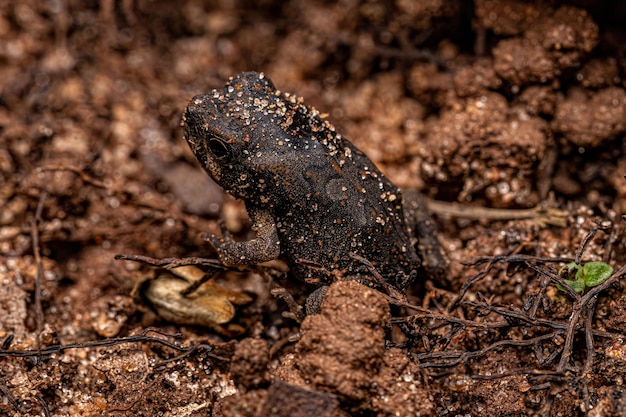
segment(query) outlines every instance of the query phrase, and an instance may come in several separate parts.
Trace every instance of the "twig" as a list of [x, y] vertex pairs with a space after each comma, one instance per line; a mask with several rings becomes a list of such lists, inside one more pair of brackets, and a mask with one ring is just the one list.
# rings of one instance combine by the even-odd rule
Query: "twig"
[[13, 394], [9, 389], [4, 378], [2, 378], [0, 384], [0, 392], [6, 397], [8, 401], [16, 410], [17, 411], [19, 411], [19, 405], [17, 400]]
[[587, 308], [585, 322], [584, 326], [585, 328], [585, 339], [587, 352], [587, 356], [583, 370], [582, 377], [584, 378], [591, 372], [593, 363], [594, 355], [595, 354], [594, 350], [593, 331], [592, 324], [595, 307], [597, 300], [597, 295], [592, 300], [590, 304]]
[[477, 258], [469, 262], [463, 262], [462, 265], [473, 266], [477, 266], [484, 263], [491, 262], [499, 263], [532, 262], [537, 264], [558, 263], [568, 263], [573, 261], [575, 259], [568, 257], [556, 257], [552, 258], [546, 257], [541, 257], [519, 254], [513, 255], [506, 255], [488, 256]]
[[565, 342], [563, 348], [563, 353], [557, 367], [557, 371], [563, 371], [567, 365], [572, 354], [574, 340], [575, 328], [584, 309], [589, 306], [592, 299], [597, 298], [598, 294], [617, 282], [620, 278], [626, 274], [626, 265], [621, 267], [618, 271], [614, 272], [612, 276], [603, 283], [593, 288], [586, 294], [578, 299], [574, 304], [571, 315], [568, 321], [568, 325]]
[[575, 302], [580, 300], [581, 296], [569, 285], [565, 282], [563, 278], [556, 274], [554, 274], [531, 263], [527, 263], [527, 266], [535, 271], [540, 274], [550, 279], [553, 283], [558, 284], [562, 287]]
[[[160, 344], [181, 352], [185, 352], [191, 349], [196, 351], [196, 346], [188, 347], [179, 346], [167, 340], [160, 338], [146, 335], [152, 332], [171, 337], [179, 336], [163, 333], [151, 328], [146, 328], [141, 334], [130, 336], [83, 343], [78, 343], [63, 345], [57, 345], [49, 346], [39, 350], [16, 350], [0, 349], [0, 357], [32, 357], [40, 355], [48, 355], [56, 353], [62, 353], [67, 350], [72, 349], [81, 349], [97, 347], [104, 347], [113, 346], [125, 343], [155, 343]], [[206, 354], [215, 360], [225, 360], [225, 358], [209, 353]], [[200, 345], [205, 347], [210, 345]]]
[[496, 220], [532, 220], [540, 225], [550, 225], [562, 227], [567, 226], [569, 213], [553, 208], [547, 208], [539, 206], [529, 209], [521, 209], [517, 210], [511, 209], [499, 209], [471, 206], [463, 206], [451, 203], [427, 199], [427, 204], [428, 210], [439, 215], [463, 218], [473, 220], [481, 220], [485, 219]]
[[558, 377], [563, 376], [554, 371], [546, 370], [542, 370], [522, 368], [523, 369], [516, 369], [501, 373], [497, 374], [485, 375], [473, 375], [469, 376], [473, 379], [482, 380], [491, 380], [503, 378], [511, 376], [520, 375], [545, 376], [552, 377], [550, 376]]
[[522, 340], [503, 340], [497, 341], [482, 349], [476, 351], [466, 352], [461, 351], [447, 352], [439, 352], [418, 354], [417, 357], [420, 361], [425, 360], [446, 359], [456, 359], [452, 361], [442, 363], [434, 362], [420, 362], [420, 366], [425, 368], [434, 367], [450, 367], [465, 363], [469, 360], [478, 357], [483, 356], [490, 351], [503, 347], [516, 347], [532, 345], [544, 340], [548, 340], [553, 338], [558, 334], [554, 332], [544, 335], [538, 336], [534, 338]]
[[591, 374], [595, 354], [593, 337], [592, 332], [592, 327], [593, 317], [597, 300], [597, 296], [592, 299], [592, 300], [586, 309], [585, 326], [585, 339], [587, 355], [581, 375], [583, 393], [582, 398], [582, 402], [585, 406], [585, 409], [589, 409], [589, 404], [590, 400], [589, 395], [589, 389], [587, 379]]
[[[532, 318], [524, 313], [517, 311], [508, 310], [504, 308], [490, 305], [485, 303], [473, 302], [466, 302], [465, 305], [469, 305], [478, 308], [483, 308], [498, 314], [506, 318], [506, 317], [520, 321], [532, 326], [545, 327], [560, 331], [562, 332], [567, 331], [569, 323], [559, 322], [551, 320]], [[613, 333], [597, 330], [593, 330], [592, 333], [595, 336], [613, 339], [621, 337], [621, 335], [617, 333]], [[575, 326], [573, 331], [580, 331], [584, 330], [583, 325]]]
[[[180, 354], [168, 359], [159, 362], [154, 365], [153, 368], [157, 368], [162, 367], [169, 363], [183, 359], [189, 356], [198, 351], [206, 350], [208, 352], [212, 350], [211, 346], [207, 344], [198, 344], [188, 348]], [[224, 357], [220, 359], [225, 359]], [[216, 357], [218, 356], [212, 355]]]
[[40, 404], [44, 413], [45, 417], [49, 417], [51, 416], [50, 411], [47, 404], [43, 398], [39, 395], [36, 395], [35, 397]]
[[142, 263], [152, 266], [159, 267], [169, 270], [184, 266], [197, 265], [204, 266], [208, 266], [216, 269], [223, 270], [228, 269], [218, 261], [220, 260], [196, 257], [180, 258], [166, 258], [158, 259], [140, 255], [128, 254], [119, 254], [114, 257], [115, 260], [124, 260]]
[[400, 301], [406, 301], [406, 295], [402, 292], [393, 286], [387, 283], [380, 273], [369, 260], [355, 253], [351, 252], [350, 251], [349, 256], [353, 259], [361, 263], [367, 268], [369, 272], [374, 278], [377, 284], [391, 297]]
[[[571, 262], [572, 258], [545, 258], [526, 255], [518, 255], [503, 255], [477, 258], [470, 262], [463, 263], [464, 265], [471, 266], [477, 266], [484, 263], [488, 263], [484, 270], [479, 272], [474, 276], [464, 282], [457, 296], [452, 301], [446, 311], [450, 311], [456, 307], [470, 287], [484, 278], [490, 273], [496, 263], [523, 263], [531, 267], [536, 263], [540, 264], [551, 263], [558, 263]], [[557, 283], [565, 283], [557, 279]], [[544, 273], [543, 269], [538, 272]]]
[[46, 166], [36, 168], [38, 172], [53, 171], [68, 171], [73, 173], [79, 176], [83, 182], [88, 183], [99, 188], [102, 188], [106, 190], [111, 190], [105, 183], [95, 179], [88, 175], [80, 168], [73, 166], [48, 165]]
[[510, 326], [510, 323], [505, 321], [490, 323], [486, 323], [463, 319], [439, 313], [436, 313], [417, 306], [395, 300], [388, 298], [396, 305], [417, 311], [420, 313], [405, 317], [397, 317], [391, 319], [391, 323], [396, 324], [423, 319], [442, 321], [452, 324], [462, 325], [461, 326], [488, 330], [489, 329], [493, 329], [502, 328]]
[[582, 259], [582, 256], [585, 250], [590, 242], [598, 231], [598, 228], [592, 228], [583, 239], [576, 253], [576, 255], [574, 261], [576, 264], [580, 264]]
[[36, 343], [37, 349], [40, 349], [40, 338], [43, 327], [44, 317], [41, 298], [43, 274], [43, 267], [40, 253], [39, 234], [39, 225], [41, 221], [42, 212], [44, 203], [48, 193], [44, 190], [41, 194], [36, 210], [34, 219], [31, 223], [31, 231], [33, 251], [37, 268], [37, 271], [35, 283], [35, 300], [36, 328]]
[[535, 298], [529, 311], [529, 316], [532, 318], [536, 318], [536, 314], [540, 304], [543, 300], [546, 293], [547, 288], [550, 281], [547, 277], [543, 277], [540, 282], [539, 291]]

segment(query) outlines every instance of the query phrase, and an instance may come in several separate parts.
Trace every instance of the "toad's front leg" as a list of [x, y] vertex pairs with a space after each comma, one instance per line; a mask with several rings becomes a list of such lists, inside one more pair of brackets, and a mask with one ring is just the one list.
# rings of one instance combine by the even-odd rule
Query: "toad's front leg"
[[252, 265], [271, 260], [277, 259], [280, 254], [280, 243], [277, 229], [274, 217], [269, 210], [263, 209], [247, 204], [246, 206], [248, 214], [252, 222], [252, 229], [256, 234], [256, 238], [248, 241], [240, 242], [234, 241], [228, 233], [223, 233], [222, 239], [212, 235], [205, 236], [205, 239], [213, 245], [217, 252], [220, 261], [224, 266], [233, 267], [245, 265]]

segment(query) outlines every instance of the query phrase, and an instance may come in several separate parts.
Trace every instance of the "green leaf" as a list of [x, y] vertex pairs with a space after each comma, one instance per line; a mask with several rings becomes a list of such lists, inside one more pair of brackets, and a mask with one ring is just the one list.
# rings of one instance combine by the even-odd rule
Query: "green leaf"
[[575, 280], [577, 281], [571, 280], [566, 280], [568, 279], [564, 280], [574, 291], [578, 293], [582, 293], [585, 289], [585, 284], [583, 281]]
[[[585, 286], [584, 282], [580, 281], [568, 280], [564, 280], [570, 288], [571, 287], [575, 292], [579, 293], [583, 292], [585, 288]], [[562, 285], [558, 284], [556, 284], [558, 290], [562, 291], [563, 292], [567, 292], [567, 291]]]
[[[583, 275], [582, 281], [584, 281], [584, 285], [588, 287], [594, 287], [599, 285], [609, 279], [613, 272], [613, 268], [606, 263], [602, 262], [588, 262], [584, 264], [582, 269]], [[578, 273], [577, 278], [578, 280]]]

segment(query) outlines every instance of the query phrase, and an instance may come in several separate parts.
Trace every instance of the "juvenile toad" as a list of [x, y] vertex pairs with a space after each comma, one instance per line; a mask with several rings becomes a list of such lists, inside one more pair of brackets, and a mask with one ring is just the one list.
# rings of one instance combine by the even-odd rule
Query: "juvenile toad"
[[227, 266], [253, 264], [281, 257], [287, 262], [293, 274], [311, 284], [327, 285], [338, 277], [355, 278], [366, 284], [380, 289], [380, 283], [373, 278], [364, 260], [370, 262], [386, 283], [403, 292], [415, 277], [421, 261], [416, 249], [417, 240], [412, 234], [416, 220], [413, 208], [407, 211], [400, 190], [381, 173], [367, 156], [339, 134], [319, 112], [291, 94], [278, 91], [263, 73], [248, 72], [235, 76], [222, 89], [194, 97], [186, 108], [183, 118], [185, 137], [195, 155], [209, 175], [230, 194], [244, 201], [257, 238], [243, 242], [235, 242], [227, 235], [221, 238], [212, 236], [208, 239], [216, 249], [221, 262]]

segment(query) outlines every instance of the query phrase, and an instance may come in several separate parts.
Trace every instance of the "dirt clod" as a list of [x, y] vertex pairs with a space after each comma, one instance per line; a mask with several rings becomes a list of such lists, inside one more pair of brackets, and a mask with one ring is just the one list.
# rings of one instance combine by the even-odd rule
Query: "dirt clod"
[[247, 338], [240, 341], [236, 346], [234, 354], [231, 360], [230, 372], [234, 381], [245, 389], [250, 390], [268, 383], [269, 379], [268, 371], [269, 361], [269, 349], [266, 340]]

